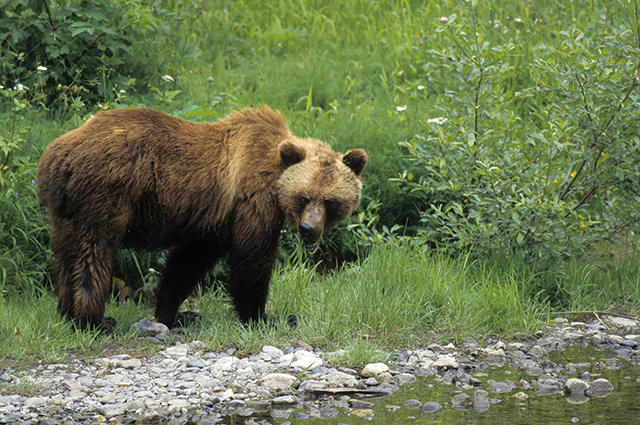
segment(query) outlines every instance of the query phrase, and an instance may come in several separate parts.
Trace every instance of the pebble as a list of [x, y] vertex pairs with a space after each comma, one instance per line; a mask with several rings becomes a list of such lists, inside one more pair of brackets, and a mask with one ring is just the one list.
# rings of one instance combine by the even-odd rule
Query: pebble
[[[180, 336], [154, 322], [140, 322], [131, 327], [142, 338], [156, 338], [164, 346], [154, 357], [136, 358], [126, 354], [91, 359], [75, 358], [65, 364], [38, 365], [26, 370], [0, 369], [0, 382], [9, 383], [0, 397], [0, 424], [16, 425], [23, 423], [62, 423], [68, 425], [119, 423], [215, 424], [235, 415], [249, 423], [269, 424], [264, 412], [279, 420], [331, 418], [343, 413], [369, 420], [374, 420], [373, 402], [359, 399], [364, 396], [390, 394], [403, 385], [410, 385], [422, 376], [434, 376], [442, 385], [453, 384], [459, 392], [449, 402], [452, 408], [482, 413], [502, 398], [512, 397], [520, 400], [564, 392], [568, 404], [586, 403], [592, 397], [605, 397], [615, 389], [611, 383], [594, 372], [600, 369], [619, 369], [623, 361], [640, 362], [640, 327], [637, 321], [609, 316], [602, 322], [572, 322], [558, 317], [536, 340], [518, 342], [498, 340], [482, 346], [474, 342], [466, 341], [459, 346], [431, 344], [427, 347], [387, 354], [396, 362], [368, 364], [360, 370], [332, 366], [326, 359], [334, 357], [336, 353], [324, 353], [300, 340], [286, 349], [266, 345], [258, 353], [244, 357], [237, 356], [234, 349], [223, 352], [210, 352], [200, 342], [179, 343]], [[554, 350], [561, 350], [570, 344], [592, 344], [600, 350], [608, 350], [612, 357], [592, 363], [559, 365], [549, 361], [546, 354]], [[436, 401], [407, 399], [398, 406], [386, 406], [391, 411], [406, 409], [431, 413], [443, 408]], [[494, 381], [481, 371], [488, 367], [505, 367], [504, 374], [518, 372], [517, 378]], [[9, 388], [36, 388], [29, 396], [7, 393]]]

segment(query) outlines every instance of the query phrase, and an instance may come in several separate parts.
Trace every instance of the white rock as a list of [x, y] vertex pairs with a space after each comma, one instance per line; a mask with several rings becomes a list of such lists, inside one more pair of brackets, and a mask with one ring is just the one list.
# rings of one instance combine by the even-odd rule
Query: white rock
[[314, 354], [305, 350], [300, 350], [295, 352], [293, 356], [293, 362], [291, 363], [291, 367], [298, 368], [303, 370], [323, 366], [325, 362], [320, 358]]
[[272, 373], [263, 377], [260, 381], [260, 386], [273, 390], [283, 390], [292, 387], [292, 386], [296, 379], [297, 378], [289, 374], [279, 373]]
[[238, 358], [231, 356], [227, 357], [224, 357], [220, 359], [213, 365], [214, 369], [224, 371], [232, 371], [237, 369], [240, 362]]
[[189, 350], [187, 346], [183, 345], [175, 345], [177, 346], [168, 347], [165, 351], [166, 354], [173, 356], [183, 356], [187, 355]]
[[182, 399], [174, 399], [170, 401], [169, 402], [169, 411], [173, 412], [181, 410], [181, 409], [190, 407], [190, 403], [186, 400]]
[[122, 415], [125, 413], [126, 409], [124, 405], [108, 405], [101, 407], [98, 409], [99, 413], [100, 413], [107, 418], [109, 418]]
[[361, 374], [364, 378], [375, 377], [379, 374], [390, 371], [387, 365], [383, 363], [372, 363], [365, 366], [361, 372]]
[[439, 355], [435, 361], [432, 366], [435, 367], [441, 367], [453, 369], [457, 369], [458, 368], [458, 364], [454, 357], [449, 355]]
[[327, 380], [329, 387], [344, 387], [353, 388], [357, 386], [358, 380], [352, 375], [342, 372], [338, 371], [334, 371], [323, 377]]
[[637, 322], [633, 320], [621, 317], [609, 316], [605, 319], [605, 320], [609, 326], [629, 328], [637, 326]]
[[268, 356], [273, 359], [277, 359], [283, 356], [284, 356], [284, 352], [278, 348], [273, 346], [264, 346], [262, 350], [262, 353], [267, 355]]
[[132, 359], [118, 361], [116, 364], [116, 367], [127, 369], [132, 369], [139, 368], [142, 364], [141, 360], [134, 358]]
[[26, 399], [23, 405], [24, 405], [24, 407], [32, 408], [36, 408], [44, 406], [47, 402], [44, 398], [40, 397], [33, 397]]
[[298, 400], [297, 398], [291, 395], [287, 395], [283, 396], [275, 397], [272, 402], [276, 405], [286, 405], [295, 404], [299, 401]]

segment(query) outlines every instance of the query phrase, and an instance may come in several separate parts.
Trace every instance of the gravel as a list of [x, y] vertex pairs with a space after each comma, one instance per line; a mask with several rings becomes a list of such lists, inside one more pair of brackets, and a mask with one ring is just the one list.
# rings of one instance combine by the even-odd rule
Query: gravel
[[[607, 350], [612, 357], [604, 360], [606, 368], [619, 368], [623, 361], [640, 362], [640, 325], [635, 319], [611, 317], [587, 323], [558, 319], [533, 341], [487, 341], [482, 345], [470, 340], [458, 346], [432, 344], [426, 348], [389, 353], [395, 360], [388, 363], [372, 363], [359, 370], [333, 366], [327, 361], [333, 353], [325, 353], [301, 341], [284, 350], [268, 345], [252, 356], [241, 357], [232, 349], [222, 352], [210, 352], [198, 341], [167, 345], [169, 331], [152, 322], [141, 322], [133, 325], [141, 337], [164, 345], [164, 349], [151, 358], [137, 358], [124, 354], [101, 358], [75, 358], [66, 363], [44, 364], [28, 369], [0, 369], [0, 424], [24, 424], [155, 423], [207, 425], [220, 422], [232, 414], [263, 425], [275, 419], [314, 418], [330, 418], [344, 413], [367, 419], [373, 418], [373, 404], [366, 398], [387, 395], [423, 376], [433, 376], [440, 382], [454, 385], [463, 392], [455, 395], [448, 404], [454, 409], [484, 412], [503, 395], [523, 399], [531, 397], [521, 390], [533, 389], [533, 396], [563, 393], [569, 403], [582, 403], [593, 397], [605, 397], [615, 389], [608, 380], [584, 372], [570, 379], [562, 372], [581, 365], [552, 365], [544, 354], [575, 344], [595, 346], [598, 350]], [[515, 382], [507, 379], [497, 382], [478, 372], [491, 365], [502, 366], [507, 364], [525, 378]], [[398, 409], [437, 411], [443, 407], [435, 401], [408, 399]]]

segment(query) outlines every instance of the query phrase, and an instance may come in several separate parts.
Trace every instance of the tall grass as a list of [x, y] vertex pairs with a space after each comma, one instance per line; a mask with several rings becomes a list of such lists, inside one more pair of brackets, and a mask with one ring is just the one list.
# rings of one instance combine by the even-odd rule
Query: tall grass
[[[244, 353], [257, 352], [266, 344], [285, 348], [301, 339], [328, 352], [347, 349], [336, 361], [354, 365], [377, 358], [390, 350], [425, 346], [432, 342], [462, 341], [472, 339], [481, 342], [488, 336], [528, 338], [548, 323], [554, 311], [602, 311], [615, 307], [627, 314], [637, 314], [640, 285], [638, 264], [630, 261], [617, 262], [614, 267], [585, 266], [576, 261], [560, 264], [551, 272], [517, 259], [475, 262], [427, 252], [416, 246], [388, 244], [376, 247], [365, 260], [323, 275], [299, 262], [280, 266], [275, 274], [267, 309], [273, 320], [268, 324], [246, 326], [239, 322], [226, 295], [220, 290], [202, 290], [186, 301], [185, 308], [202, 311], [204, 318], [176, 338], [201, 340], [209, 349], [236, 348]], [[149, 304], [134, 301], [118, 302], [113, 298], [106, 313], [117, 318], [118, 324], [114, 335], [106, 336], [93, 332], [78, 332], [57, 314], [53, 295], [24, 292], [21, 297], [12, 297], [0, 302], [0, 359], [60, 361], [70, 354], [97, 355], [114, 344], [131, 349], [152, 352], [154, 348], [143, 343], [127, 330], [134, 321], [152, 317]], [[285, 321], [290, 313], [298, 316], [298, 327], [289, 327]]]

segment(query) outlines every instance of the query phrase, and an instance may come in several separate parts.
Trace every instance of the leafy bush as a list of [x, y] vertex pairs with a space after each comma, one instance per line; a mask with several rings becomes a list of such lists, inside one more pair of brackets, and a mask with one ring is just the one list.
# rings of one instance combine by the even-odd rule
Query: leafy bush
[[150, 52], [144, 49], [148, 37], [153, 37], [159, 20], [146, 3], [139, 0], [127, 1], [92, 0], [88, 1], [68, 0], [53, 3], [43, 0], [17, 0], [0, 2], [0, 77], [6, 89], [23, 90], [29, 99], [49, 106], [59, 100], [66, 106], [73, 104], [78, 105], [84, 100], [107, 102], [116, 98], [121, 90], [125, 90], [148, 72], [144, 61], [149, 61]]
[[607, 15], [594, 15], [585, 31], [561, 32], [562, 45], [538, 51], [532, 68], [533, 86], [512, 85], [514, 73], [513, 57], [521, 54], [512, 42], [495, 45], [485, 38], [479, 24], [483, 13], [474, 0], [461, 5], [466, 20], [462, 21], [455, 14], [443, 19], [436, 32], [447, 35], [447, 41], [431, 53], [441, 59], [438, 65], [454, 76], [437, 106], [440, 116], [423, 120], [424, 130], [403, 145], [410, 154], [410, 160], [424, 169], [419, 178], [406, 171], [398, 178], [429, 199], [430, 209], [423, 212], [423, 238], [450, 249], [473, 249], [477, 255], [506, 254], [521, 250], [537, 256], [568, 254], [589, 246], [591, 242], [613, 235], [638, 221], [638, 181], [640, 177], [640, 139], [637, 129], [640, 107], [638, 88], [640, 41], [638, 14], [621, 1], [606, 9]]

